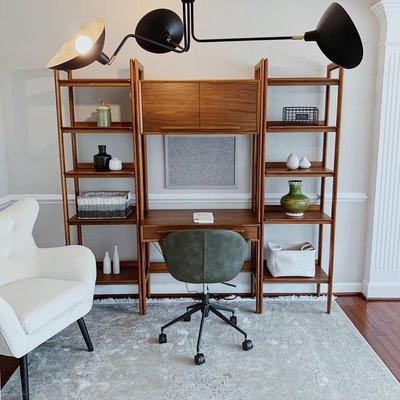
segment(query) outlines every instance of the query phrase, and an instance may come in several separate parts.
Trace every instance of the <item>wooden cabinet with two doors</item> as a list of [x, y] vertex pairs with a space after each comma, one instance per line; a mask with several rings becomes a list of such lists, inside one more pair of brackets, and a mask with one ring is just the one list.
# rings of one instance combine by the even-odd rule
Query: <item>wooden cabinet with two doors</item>
[[163, 134], [174, 133], [202, 132], [217, 133], [225, 132], [230, 133], [234, 132], [247, 134], [252, 133], [257, 134], [259, 130], [259, 80], [217, 81], [141, 81], [143, 128], [143, 134], [165, 133]]

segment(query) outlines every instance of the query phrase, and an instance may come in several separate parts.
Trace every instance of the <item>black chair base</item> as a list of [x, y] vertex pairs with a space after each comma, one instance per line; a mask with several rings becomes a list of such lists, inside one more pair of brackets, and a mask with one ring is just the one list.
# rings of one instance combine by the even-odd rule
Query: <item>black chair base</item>
[[[19, 359], [20, 369], [22, 396], [23, 400], [30, 400], [29, 389], [29, 385], [28, 362], [28, 354], [27, 354]], [[83, 318], [81, 318], [77, 321], [79, 326], [79, 327], [83, 336], [88, 349], [91, 353], [94, 349], [85, 323]]]
[[[161, 328], [161, 332], [159, 336], [159, 343], [162, 344], [167, 342], [167, 337], [163, 330], [169, 327], [180, 321], [190, 321], [193, 314], [200, 311], [202, 315], [198, 337], [197, 344], [197, 353], [194, 358], [196, 365], [204, 364], [206, 360], [204, 354], [200, 352], [200, 348], [205, 319], [209, 316], [210, 312], [214, 314], [236, 330], [243, 334], [245, 339], [242, 344], [243, 350], [247, 351], [252, 349], [253, 347], [251, 340], [247, 339], [247, 333], [237, 326], [237, 318], [233, 309], [224, 306], [219, 304], [209, 304], [210, 297], [209, 293], [203, 293], [201, 303], [194, 304], [187, 307], [187, 312], [178, 317]], [[223, 311], [228, 312], [232, 314], [230, 319], [220, 312]]]

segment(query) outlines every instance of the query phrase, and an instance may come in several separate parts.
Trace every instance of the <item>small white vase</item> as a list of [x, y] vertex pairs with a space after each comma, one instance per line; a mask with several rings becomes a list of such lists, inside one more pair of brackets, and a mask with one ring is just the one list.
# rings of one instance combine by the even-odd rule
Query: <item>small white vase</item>
[[299, 168], [299, 158], [296, 154], [292, 153], [290, 153], [287, 159], [286, 164], [289, 170], [295, 170]]
[[112, 158], [109, 162], [109, 169], [112, 171], [118, 171], [122, 170], [122, 161], [118, 158]]
[[308, 157], [302, 157], [300, 161], [299, 166], [302, 169], [307, 169], [311, 167], [311, 162], [306, 158]]
[[108, 251], [107, 253], [106, 251], [103, 261], [103, 273], [104, 275], [108, 275], [111, 274], [112, 270], [111, 269], [111, 262]]
[[118, 252], [118, 248], [116, 244], [115, 244], [114, 248], [113, 261], [113, 274], [120, 274], [120, 261]]

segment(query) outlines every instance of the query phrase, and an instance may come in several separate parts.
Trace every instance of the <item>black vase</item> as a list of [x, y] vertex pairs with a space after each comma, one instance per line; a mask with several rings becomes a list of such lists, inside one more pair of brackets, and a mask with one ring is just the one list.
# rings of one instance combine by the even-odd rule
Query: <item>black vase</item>
[[109, 169], [109, 162], [112, 158], [111, 155], [107, 154], [106, 151], [106, 145], [98, 145], [99, 153], [95, 155], [94, 156], [94, 165], [95, 171], [108, 171]]

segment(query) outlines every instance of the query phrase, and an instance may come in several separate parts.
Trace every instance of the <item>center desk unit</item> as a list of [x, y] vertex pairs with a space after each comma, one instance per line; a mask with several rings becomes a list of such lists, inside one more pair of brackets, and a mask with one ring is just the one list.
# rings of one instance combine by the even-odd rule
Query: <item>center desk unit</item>
[[[255, 66], [253, 79], [226, 80], [173, 81], [149, 80], [144, 78], [144, 69], [137, 60], [130, 60], [130, 79], [75, 79], [70, 71], [63, 77], [59, 71], [55, 71], [55, 89], [65, 237], [67, 245], [71, 244], [70, 226], [76, 226], [78, 244], [83, 244], [82, 225], [130, 225], [137, 230], [137, 261], [123, 261], [120, 275], [103, 275], [101, 263], [98, 263], [97, 285], [137, 285], [140, 314], [146, 314], [146, 300], [151, 297], [151, 273], [167, 273], [165, 264], [151, 262], [149, 246], [172, 232], [179, 230], [212, 228], [236, 231], [249, 240], [251, 247], [251, 260], [244, 264], [243, 270], [251, 273], [251, 287], [248, 294], [255, 298], [255, 311], [262, 314], [264, 291], [264, 283], [278, 283], [315, 284], [318, 296], [321, 284], [328, 284], [327, 313], [331, 312], [333, 276], [337, 194], [337, 181], [342, 97], [343, 69], [333, 64], [329, 65], [325, 77], [285, 78], [269, 78], [268, 73], [268, 61], [264, 58]], [[148, 135], [170, 135], [250, 135], [252, 139], [251, 183], [252, 195], [250, 209], [213, 209], [215, 223], [207, 226], [193, 223], [192, 215], [195, 210], [151, 210], [148, 201], [148, 186], [147, 157], [146, 140]], [[264, 266], [264, 231], [269, 224], [313, 224], [318, 226], [318, 247], [315, 277], [309, 278], [298, 277], [274, 278]], [[85, 178], [96, 179], [131, 178], [136, 200], [134, 210], [127, 219], [84, 220], [70, 214], [68, 199], [67, 180], [73, 180], [75, 197], [80, 194], [80, 180]], [[269, 121], [267, 116], [268, 90], [269, 86], [325, 86], [325, 104], [324, 119], [316, 125], [290, 126], [278, 121]], [[126, 88], [130, 93], [131, 121], [114, 122], [111, 127], [97, 127], [96, 123], [77, 121], [75, 117], [74, 88]], [[132, 161], [124, 164], [122, 171], [96, 172], [92, 164], [78, 162], [78, 134], [128, 134], [133, 136]], [[320, 201], [314, 205], [300, 218], [288, 218], [281, 207], [265, 205], [266, 178], [292, 178], [311, 177], [320, 179]], [[311, 169], [289, 171], [284, 163], [265, 161], [268, 135], [281, 133], [319, 133], [323, 135], [320, 160], [312, 161]], [[323, 229], [325, 224], [330, 225], [330, 236], [328, 265], [323, 269], [322, 260]], [[331, 86], [337, 86], [336, 119], [334, 124], [329, 123]], [[71, 134], [72, 167], [67, 169], [64, 140], [66, 134]], [[332, 168], [328, 169], [328, 133], [335, 135]], [[68, 90], [68, 118], [63, 118], [62, 87]], [[328, 205], [326, 201], [326, 178], [332, 178], [332, 198]]]

